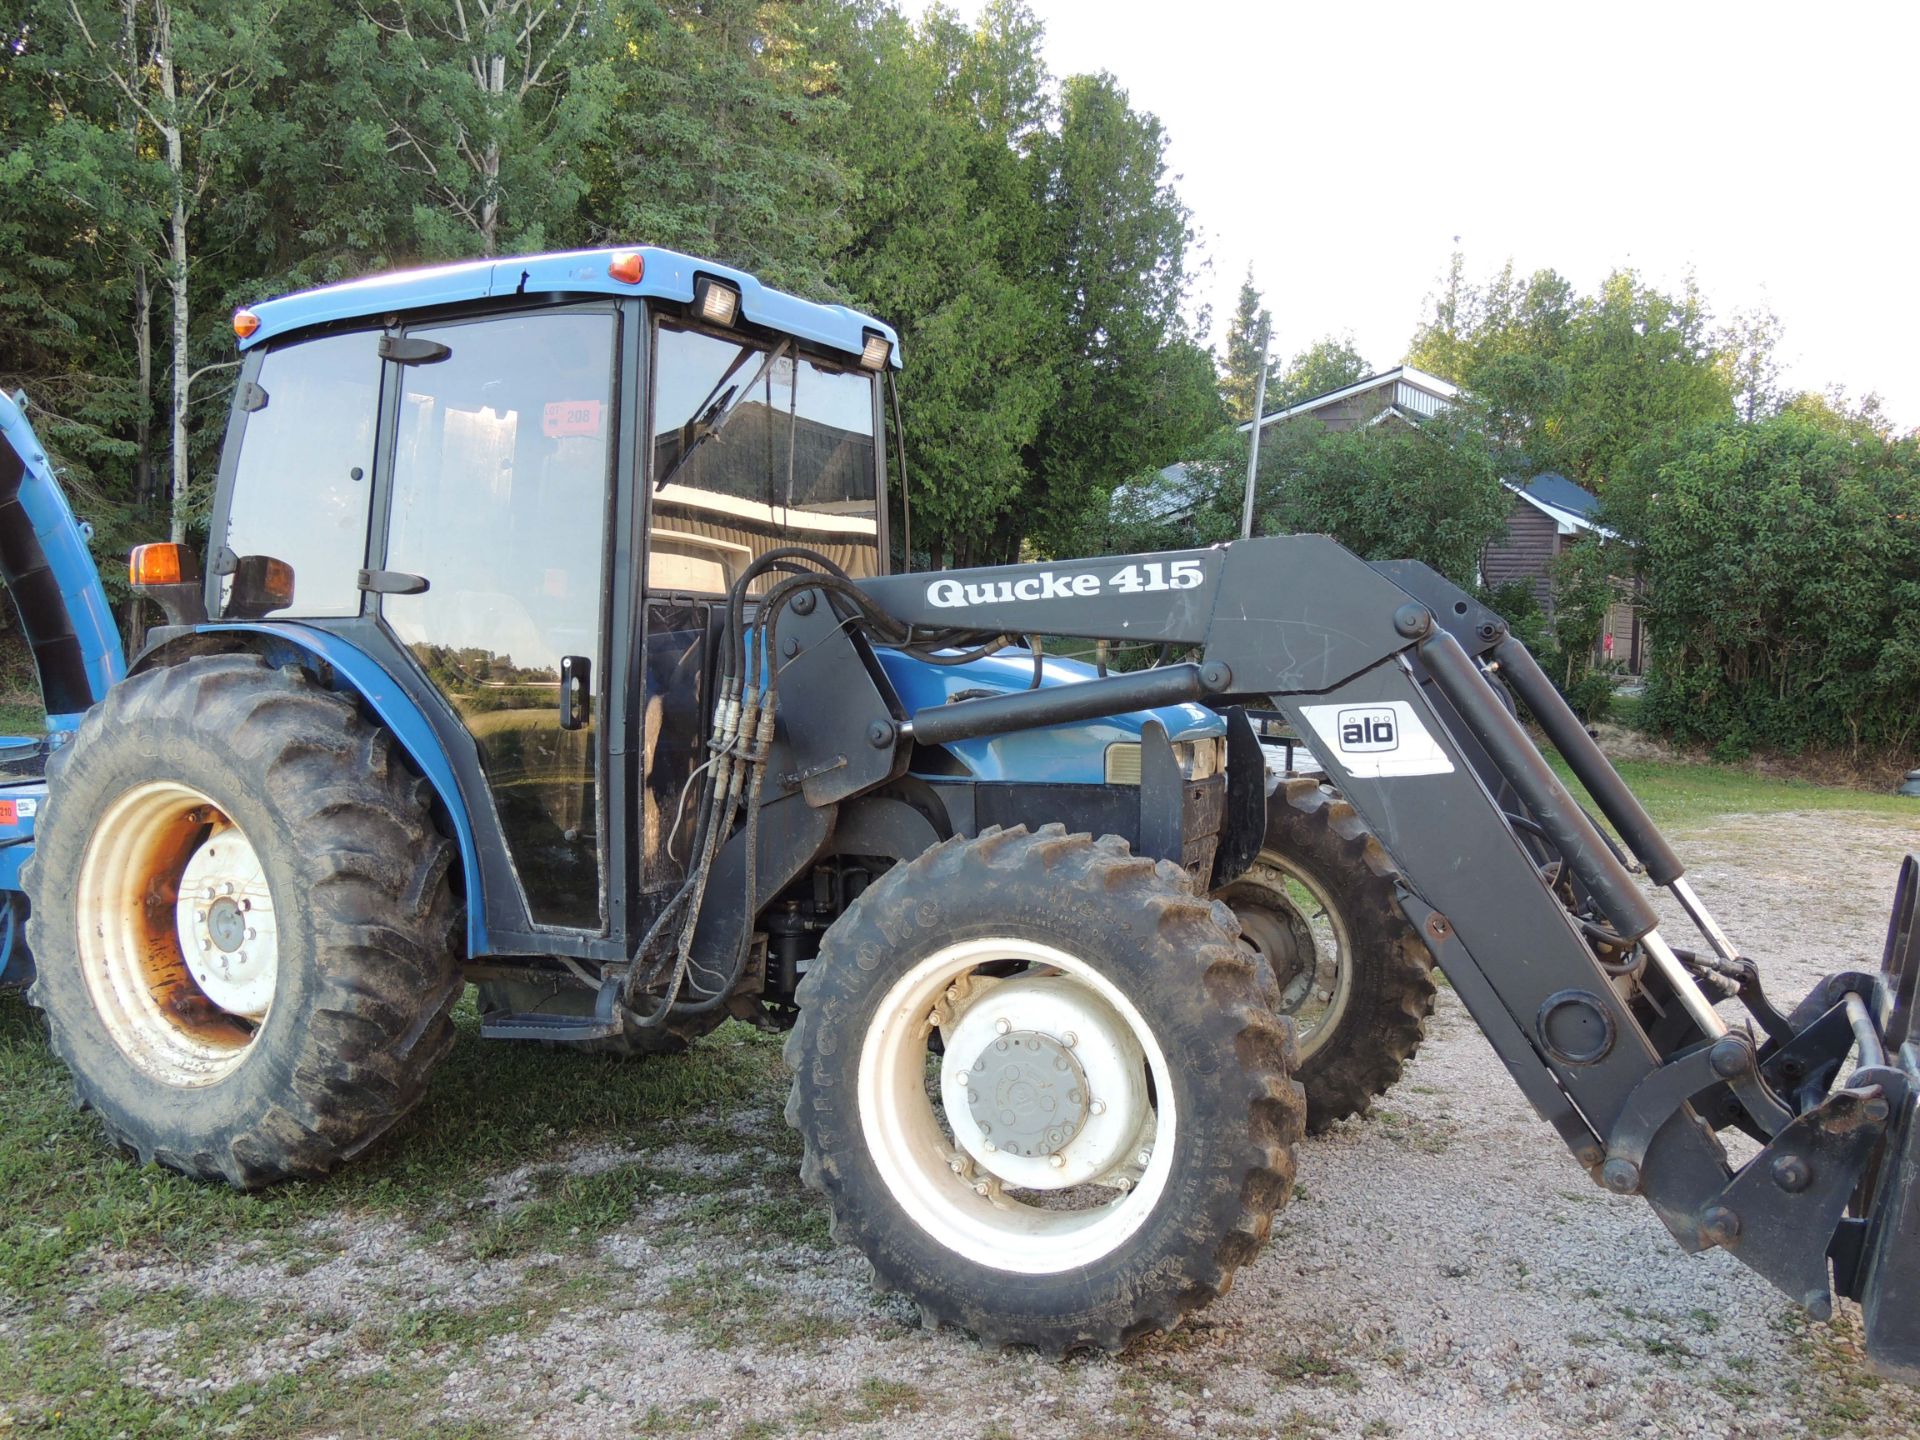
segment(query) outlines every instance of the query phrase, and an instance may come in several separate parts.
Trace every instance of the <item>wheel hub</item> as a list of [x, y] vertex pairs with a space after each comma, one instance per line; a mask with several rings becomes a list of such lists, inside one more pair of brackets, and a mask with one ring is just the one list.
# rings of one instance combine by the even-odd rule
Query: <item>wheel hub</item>
[[976, 982], [963, 1010], [943, 1027], [945, 1060], [941, 1067], [943, 1104], [956, 1143], [975, 1166], [1004, 1185], [1051, 1191], [1085, 1183], [1132, 1184], [1140, 1152], [1151, 1145], [1154, 1117], [1144, 1081], [1143, 1054], [1131, 1028], [1106, 1001], [1080, 982], [1055, 975], [1029, 975], [1006, 981]]
[[256, 1021], [264, 1016], [272, 1001], [277, 975], [277, 933], [263, 867], [252, 847], [236, 829], [229, 826], [210, 835], [190, 857], [181, 876], [175, 920], [181, 951], [193, 981], [212, 1003], [228, 1013]]
[[1068, 1048], [1052, 1036], [1030, 1029], [1003, 1034], [973, 1062], [967, 1093], [968, 1108], [983, 1135], [993, 1136], [1001, 1149], [1023, 1157], [1047, 1156], [1061, 1149], [1082, 1127], [1089, 1111], [1086, 1075]]

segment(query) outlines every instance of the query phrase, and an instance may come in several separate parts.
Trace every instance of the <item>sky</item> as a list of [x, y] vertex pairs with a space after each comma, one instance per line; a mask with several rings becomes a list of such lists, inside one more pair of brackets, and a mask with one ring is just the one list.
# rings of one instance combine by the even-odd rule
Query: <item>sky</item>
[[1692, 270], [1717, 317], [1766, 306], [1781, 318], [1786, 381], [1794, 389], [1876, 391], [1901, 429], [1920, 426], [1920, 84], [1920, 4], [1607, 3], [1247, 4], [1208, 0], [1028, 0], [1046, 26], [1045, 56], [1056, 76], [1106, 69], [1170, 134], [1169, 159], [1210, 263], [1195, 289], [1222, 337], [1249, 262], [1273, 316], [1276, 361], [1329, 333], [1351, 332], [1361, 354], [1380, 369], [1399, 362], [1457, 243], [1476, 278], [1511, 260], [1522, 274], [1549, 266], [1586, 291], [1620, 265], [1672, 286]]

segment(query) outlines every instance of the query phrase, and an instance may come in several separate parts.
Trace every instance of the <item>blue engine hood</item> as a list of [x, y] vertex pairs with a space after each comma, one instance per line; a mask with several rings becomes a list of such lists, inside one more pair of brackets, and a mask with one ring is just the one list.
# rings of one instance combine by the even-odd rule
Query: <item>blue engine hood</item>
[[[1138, 742], [1147, 719], [1158, 720], [1173, 741], [1225, 735], [1224, 718], [1197, 704], [1181, 704], [1085, 722], [1069, 723], [951, 743], [945, 747], [980, 780], [1037, 783], [1105, 783], [1105, 749], [1114, 742]], [[1015, 692], [1028, 689], [1034, 672], [1031, 651], [1009, 648], [985, 659], [958, 666], [938, 666], [896, 650], [880, 649], [877, 657], [908, 712], [944, 704], [955, 694], [969, 690]], [[1042, 688], [1083, 682], [1098, 676], [1095, 667], [1076, 661], [1043, 656]]]

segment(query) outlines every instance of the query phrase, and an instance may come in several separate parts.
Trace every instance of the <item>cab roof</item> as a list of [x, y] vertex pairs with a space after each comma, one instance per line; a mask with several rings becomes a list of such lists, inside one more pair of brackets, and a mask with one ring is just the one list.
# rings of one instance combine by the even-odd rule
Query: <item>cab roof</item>
[[[244, 308], [260, 322], [238, 345], [244, 351], [280, 336], [316, 325], [373, 317], [513, 295], [594, 294], [655, 297], [684, 303], [693, 300], [696, 277], [705, 276], [726, 281], [739, 289], [741, 314], [751, 323], [856, 356], [862, 351], [867, 332], [879, 333], [891, 343], [891, 365], [901, 365], [897, 333], [891, 326], [844, 306], [814, 303], [767, 287], [745, 272], [655, 246], [609, 248], [480, 260], [381, 274], [271, 299]], [[638, 254], [643, 264], [638, 282], [614, 279], [609, 270], [615, 258]]]

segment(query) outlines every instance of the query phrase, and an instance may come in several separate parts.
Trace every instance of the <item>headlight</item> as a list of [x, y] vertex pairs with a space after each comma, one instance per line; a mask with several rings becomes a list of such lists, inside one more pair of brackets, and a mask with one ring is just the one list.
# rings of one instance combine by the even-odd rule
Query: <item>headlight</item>
[[[1224, 737], [1211, 737], [1198, 740], [1174, 742], [1171, 747], [1184, 779], [1191, 781], [1207, 779], [1224, 772], [1226, 762], [1226, 742]], [[1108, 784], [1138, 786], [1141, 782], [1141, 745], [1136, 742], [1119, 742], [1108, 746], [1105, 755], [1105, 779]]]

